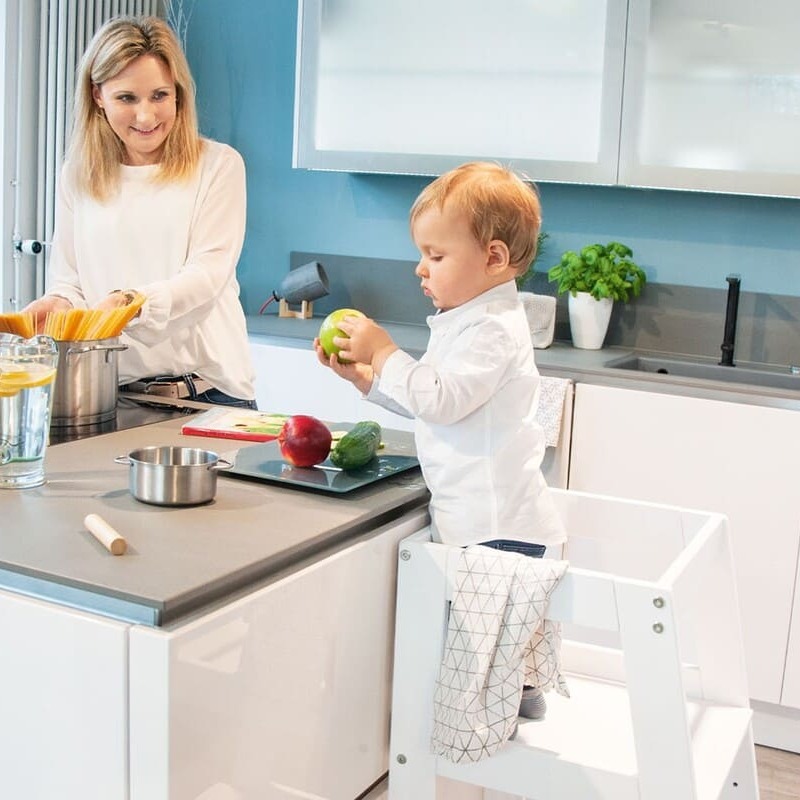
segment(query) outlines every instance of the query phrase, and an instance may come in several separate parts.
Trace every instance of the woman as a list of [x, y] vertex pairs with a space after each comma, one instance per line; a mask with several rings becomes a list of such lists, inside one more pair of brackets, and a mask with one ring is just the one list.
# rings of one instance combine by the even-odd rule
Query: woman
[[244, 238], [246, 202], [245, 173], [242, 157], [228, 145], [202, 138], [198, 132], [193, 82], [186, 59], [168, 24], [155, 17], [112, 19], [95, 34], [80, 64], [76, 86], [73, 134], [59, 185], [55, 229], [47, 293], [27, 307], [42, 324], [45, 312], [90, 307], [108, 310], [133, 302], [141, 293], [146, 299], [136, 318], [127, 327], [122, 341], [129, 346], [120, 356], [120, 382], [159, 390], [159, 384], [169, 384], [173, 395], [238, 407], [254, 407], [253, 373], [235, 269]]

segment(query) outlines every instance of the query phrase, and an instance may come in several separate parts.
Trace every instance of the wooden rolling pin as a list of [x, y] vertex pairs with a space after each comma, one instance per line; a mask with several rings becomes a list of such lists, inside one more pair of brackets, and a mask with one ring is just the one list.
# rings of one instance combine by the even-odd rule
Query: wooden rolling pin
[[127, 548], [127, 542], [120, 534], [101, 517], [96, 514], [89, 514], [84, 519], [84, 525], [89, 532], [114, 555], [121, 555], [125, 553]]

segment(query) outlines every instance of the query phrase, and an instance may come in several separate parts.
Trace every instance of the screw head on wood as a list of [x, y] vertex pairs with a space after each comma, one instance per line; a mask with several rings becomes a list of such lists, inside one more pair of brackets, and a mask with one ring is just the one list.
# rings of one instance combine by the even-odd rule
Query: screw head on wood
[[400, 764], [406, 764], [407, 762], [407, 757], [403, 754], [398, 754], [396, 758], [397, 762]]
[[653, 631], [658, 634], [662, 633], [664, 629], [664, 628], [663, 624], [659, 622], [660, 623], [655, 623], [652, 627]]
[[653, 600], [653, 604], [656, 608], [660, 608], [664, 607], [665, 603], [663, 597], [655, 597]]
[[411, 553], [407, 550], [403, 550], [400, 552], [400, 556], [401, 560], [408, 561], [411, 557]]

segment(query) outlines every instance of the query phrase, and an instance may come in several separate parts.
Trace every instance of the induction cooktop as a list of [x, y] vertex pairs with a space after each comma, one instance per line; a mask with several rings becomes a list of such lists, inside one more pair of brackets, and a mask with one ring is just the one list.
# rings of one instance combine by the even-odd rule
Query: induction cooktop
[[188, 416], [205, 409], [200, 408], [192, 408], [155, 402], [144, 402], [126, 397], [121, 393], [117, 402], [116, 417], [105, 422], [86, 425], [66, 426], [50, 426], [50, 445], [88, 438], [99, 435], [138, 427], [179, 417]]

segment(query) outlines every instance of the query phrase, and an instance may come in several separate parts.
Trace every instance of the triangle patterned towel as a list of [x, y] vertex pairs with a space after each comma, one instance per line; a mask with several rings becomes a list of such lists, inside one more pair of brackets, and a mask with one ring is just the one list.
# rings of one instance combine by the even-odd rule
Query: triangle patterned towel
[[455, 763], [480, 761], [496, 752], [515, 730], [524, 679], [545, 690], [552, 688], [568, 696], [566, 684], [560, 671], [560, 632], [557, 624], [545, 619], [550, 596], [568, 567], [568, 562], [534, 558], [476, 545], [464, 549], [460, 555], [455, 590], [451, 605], [445, 649], [434, 696], [434, 725], [430, 751]]
[[536, 420], [543, 429], [545, 434], [546, 446], [552, 447], [558, 446], [564, 412], [565, 399], [568, 388], [572, 381], [568, 379], [549, 376], [540, 376], [540, 386], [539, 401], [536, 413]]

